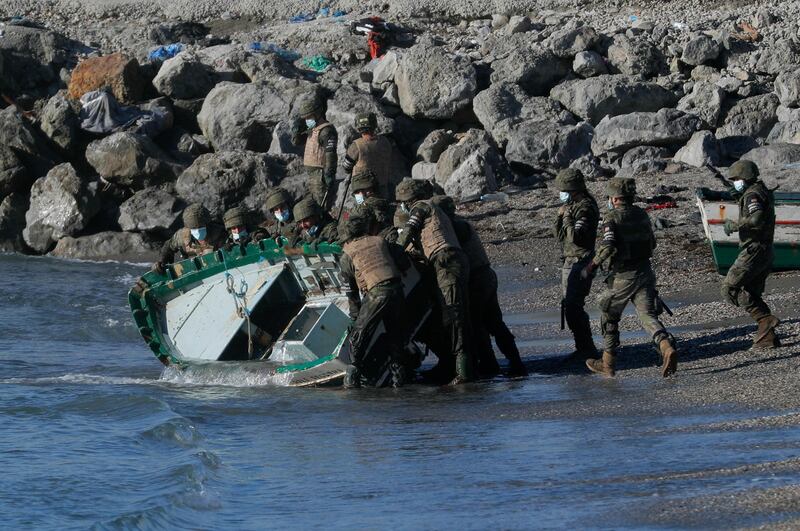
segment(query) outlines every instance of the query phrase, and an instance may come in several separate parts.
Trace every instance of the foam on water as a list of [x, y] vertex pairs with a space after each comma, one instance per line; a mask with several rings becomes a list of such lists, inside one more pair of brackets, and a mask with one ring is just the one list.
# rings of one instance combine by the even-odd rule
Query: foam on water
[[268, 371], [259, 371], [249, 370], [241, 366], [221, 366], [208, 364], [210, 365], [194, 366], [182, 369], [171, 367], [165, 368], [161, 375], [160, 380], [172, 384], [184, 386], [212, 386], [235, 387], [287, 387], [291, 382], [293, 376], [289, 373], [272, 373]]

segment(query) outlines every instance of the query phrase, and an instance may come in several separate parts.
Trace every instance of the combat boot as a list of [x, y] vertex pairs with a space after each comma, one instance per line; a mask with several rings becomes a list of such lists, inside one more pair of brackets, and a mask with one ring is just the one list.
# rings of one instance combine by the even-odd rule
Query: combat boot
[[612, 377], [615, 375], [615, 355], [609, 351], [604, 351], [601, 359], [586, 359], [586, 365], [591, 371], [605, 376]]
[[473, 381], [473, 371], [471, 370], [470, 361], [466, 353], [462, 352], [456, 356], [456, 376], [450, 383], [450, 385], [457, 385]]
[[775, 348], [780, 346], [780, 342], [777, 337], [774, 330], [776, 326], [780, 323], [779, 319], [772, 315], [769, 315], [758, 320], [758, 327], [752, 348], [755, 349], [762, 349]]
[[677, 362], [678, 354], [670, 339], [664, 338], [659, 343], [659, 349], [662, 355], [662, 364], [661, 371], [663, 377], [668, 377], [675, 373], [677, 368]]

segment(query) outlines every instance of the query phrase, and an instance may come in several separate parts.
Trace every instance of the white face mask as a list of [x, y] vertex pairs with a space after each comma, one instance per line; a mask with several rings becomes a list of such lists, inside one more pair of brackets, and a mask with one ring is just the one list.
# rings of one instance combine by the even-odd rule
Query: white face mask
[[612, 200], [610, 197], [608, 200], [607, 207], [609, 210], [613, 210], [614, 209], [614, 205]]
[[737, 192], [742, 192], [745, 188], [746, 184], [744, 180], [734, 180], [733, 183], [734, 187]]
[[312, 129], [316, 127], [316, 120], [314, 119], [307, 119], [306, 118], [305, 123], [308, 129]]
[[355, 203], [359, 205], [363, 203], [365, 199], [363, 193], [355, 193], [354, 196]]
[[274, 212], [274, 214], [275, 218], [280, 222], [285, 222], [289, 221], [290, 216], [290, 212], [287, 210], [281, 210]]
[[406, 213], [409, 213], [409, 210], [405, 202], [402, 202], [400, 205], [401, 210]]
[[234, 241], [240, 241], [240, 239], [246, 238], [248, 234], [246, 230], [241, 230], [238, 232], [232, 232], [231, 235]]
[[194, 229], [190, 229], [191, 234], [194, 239], [198, 241], [204, 241], [207, 235], [207, 231], [206, 227], [201, 227]]
[[569, 202], [571, 196], [569, 192], [567, 192], [561, 191], [559, 194], [559, 198], [562, 203], [566, 203]]

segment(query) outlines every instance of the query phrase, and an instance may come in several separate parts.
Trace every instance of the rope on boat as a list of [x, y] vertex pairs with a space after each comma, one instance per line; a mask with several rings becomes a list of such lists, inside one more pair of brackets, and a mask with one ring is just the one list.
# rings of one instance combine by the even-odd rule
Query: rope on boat
[[252, 326], [250, 318], [250, 312], [247, 307], [247, 298], [246, 296], [248, 285], [243, 274], [239, 286], [239, 290], [236, 289], [234, 277], [229, 271], [225, 257], [223, 252], [222, 256], [225, 269], [226, 289], [232, 295], [237, 315], [245, 320], [247, 324], [248, 346], [248, 356], [252, 357], [254, 347], [252, 333]]

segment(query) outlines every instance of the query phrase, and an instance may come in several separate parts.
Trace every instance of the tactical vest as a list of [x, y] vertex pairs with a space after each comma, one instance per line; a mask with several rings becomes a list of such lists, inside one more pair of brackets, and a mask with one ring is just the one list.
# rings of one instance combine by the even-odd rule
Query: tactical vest
[[381, 198], [388, 199], [388, 193], [392, 155], [392, 146], [388, 139], [382, 136], [377, 136], [371, 139], [359, 138], [353, 142], [358, 151], [358, 159], [351, 174], [356, 175], [370, 169], [375, 175]]
[[468, 259], [471, 271], [474, 271], [481, 267], [490, 265], [490, 261], [487, 254], [484, 246], [477, 232], [471, 224], [465, 220], [462, 221], [469, 227], [469, 235], [464, 241], [459, 240], [462, 248], [466, 254]]
[[582, 219], [588, 224], [585, 237], [576, 237], [574, 241], [569, 241], [565, 238], [561, 241], [562, 245], [562, 251], [565, 257], [576, 258], [582, 258], [594, 251], [596, 243], [597, 229], [600, 215], [598, 206], [594, 198], [586, 196], [579, 201], [568, 205], [573, 222], [573, 231], [575, 228], [575, 223]]
[[319, 138], [321, 131], [328, 127], [333, 127], [331, 123], [326, 122], [315, 127], [308, 136], [305, 148], [303, 164], [307, 167], [316, 168], [324, 168], [325, 164], [325, 147], [321, 145]]
[[362, 293], [366, 293], [380, 283], [400, 277], [400, 273], [389, 251], [388, 245], [384, 239], [378, 236], [365, 236], [348, 242], [344, 245], [343, 250], [351, 259], [353, 263], [357, 285]]
[[439, 251], [448, 248], [460, 248], [455, 231], [450, 220], [442, 210], [434, 205], [430, 200], [418, 201], [429, 207], [430, 214], [425, 221], [420, 234], [420, 242], [422, 246], [425, 257], [429, 259]]
[[[759, 243], [772, 244], [774, 239], [775, 219], [775, 211], [773, 193], [767, 189], [763, 182], [757, 181], [747, 189], [739, 200], [739, 236], [741, 246], [745, 246], [750, 243]], [[754, 195], [758, 198], [763, 206], [762, 223], [757, 227], [751, 227], [747, 220], [751, 215], [748, 207], [748, 203]]]
[[651, 221], [645, 210], [633, 205], [629, 205], [609, 211], [609, 220], [615, 224], [615, 246], [617, 250], [613, 265], [615, 269], [625, 269], [636, 266], [652, 256], [655, 242], [655, 238], [652, 230]]
[[203, 244], [192, 237], [190, 229], [184, 227], [181, 231], [181, 238], [182, 242], [181, 249], [182, 254], [187, 258], [213, 253], [215, 251], [215, 247], [212, 242], [210, 228], [208, 233], [207, 238]]

